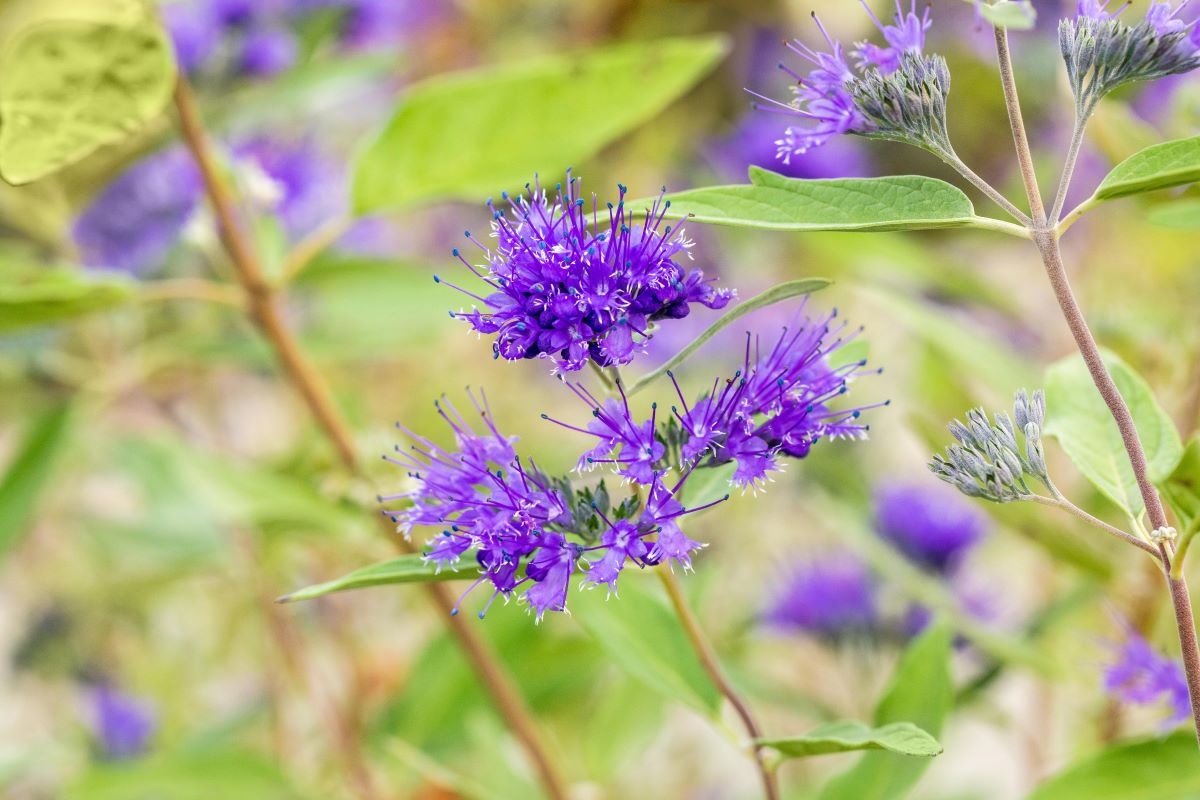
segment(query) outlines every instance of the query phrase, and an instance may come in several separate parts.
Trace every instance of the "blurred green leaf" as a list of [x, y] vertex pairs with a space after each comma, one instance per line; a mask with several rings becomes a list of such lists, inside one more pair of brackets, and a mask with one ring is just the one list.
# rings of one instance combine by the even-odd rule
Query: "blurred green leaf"
[[96, 766], [63, 792], [63, 800], [212, 800], [216, 798], [253, 798], [257, 800], [298, 800], [306, 795], [290, 784], [274, 764], [259, 755], [242, 751], [213, 751], [215, 752], [167, 754], [130, 762]]
[[1200, 760], [1197, 756], [1195, 735], [1181, 732], [1166, 738], [1159, 738], [1120, 745], [1078, 762], [1039, 785], [1026, 800], [1192, 800], [1200, 796]]
[[68, 437], [70, 428], [71, 407], [63, 402], [43, 413], [34, 420], [0, 483], [0, 560], [16, 546], [30, 526], [40, 495], [49, 482]]
[[1152, 145], [1138, 152], [1118, 164], [1103, 180], [1092, 196], [1097, 200], [1107, 200], [1192, 183], [1200, 180], [1200, 136]]
[[[1132, 517], [1137, 517], [1145, 508], [1117, 426], [1095, 386], [1081, 356], [1072, 355], [1050, 366], [1046, 371], [1045, 382], [1047, 409], [1046, 434], [1056, 437], [1078, 469], [1102, 492]], [[1105, 352], [1104, 360], [1121, 395], [1128, 406], [1146, 452], [1148, 471], [1151, 480], [1157, 483], [1166, 479], [1176, 467], [1183, 453], [1180, 437], [1170, 417], [1158, 403], [1148, 385], [1137, 373], [1114, 354]]]
[[990, 3], [973, 0], [966, 0], [976, 4], [981, 15], [995, 27], [1002, 27], [1017, 30], [1028, 30], [1033, 28], [1036, 22], [1036, 11], [1028, 0], [994, 0]]
[[1173, 509], [1185, 527], [1191, 524], [1194, 519], [1200, 515], [1200, 436], [1195, 436], [1188, 444], [1174, 471], [1167, 479], [1162, 487]]
[[[750, 167], [750, 184], [705, 187], [666, 195], [672, 206], [665, 212], [669, 218], [688, 218], [698, 222], [783, 231], [888, 231], [959, 227], [973, 224], [977, 221], [971, 201], [961, 190], [940, 180], [916, 175], [873, 178], [818, 179], [793, 179], [756, 167]], [[649, 206], [657, 199], [643, 199], [626, 204], [632, 211]]]
[[803, 736], [779, 738], [763, 738], [756, 740], [759, 744], [775, 749], [784, 756], [792, 758], [865, 750], [884, 750], [908, 756], [932, 757], [941, 753], [943, 749], [936, 739], [917, 726], [906, 722], [891, 723], [874, 729], [858, 721], [841, 720], [824, 724]]
[[[889, 688], [876, 709], [875, 724], [881, 726], [899, 722], [911, 722], [935, 737], [940, 735], [944, 721], [953, 704], [954, 689], [950, 671], [952, 636], [949, 627], [935, 623], [911, 643], [900, 659]], [[872, 752], [864, 755], [855, 766], [826, 784], [819, 796], [825, 800], [841, 800], [848, 797], [857, 800], [884, 800], [906, 796], [929, 764], [928, 760], [910, 758], [889, 752]]]
[[735, 306], [724, 314], [664, 364], [638, 379], [628, 390], [628, 395], [633, 395], [661, 376], [677, 367], [717, 333], [740, 318], [760, 308], [766, 307], [793, 297], [810, 294], [828, 286], [832, 282], [823, 278], [807, 278], [781, 283], [754, 297]]
[[1148, 212], [1147, 219], [1149, 223], [1159, 227], [1177, 230], [1200, 230], [1200, 200], [1194, 199], [1186, 199], [1156, 206]]
[[476, 199], [526, 183], [538, 172], [554, 175], [646, 121], [692, 86], [719, 61], [728, 48], [723, 38], [709, 36], [624, 44], [590, 52], [553, 56], [522, 64], [496, 66], [430, 79], [411, 88], [381, 135], [364, 151], [355, 167], [353, 195], [355, 208], [362, 214], [445, 199]]
[[687, 507], [692, 508], [707, 505], [729, 496], [732, 477], [737, 468], [736, 461], [712, 467], [698, 468], [680, 490], [679, 501]]
[[715, 715], [722, 699], [699, 663], [678, 621], [664, 602], [648, 593], [634, 580], [625, 577], [622, 582], [619, 599], [614, 598], [610, 603], [603, 590], [583, 590], [576, 593], [572, 601], [573, 616], [616, 663], [647, 686], [708, 716]]
[[385, 585], [450, 581], [477, 578], [481, 572], [474, 567], [456, 571], [445, 567], [440, 569], [436, 563], [426, 561], [418, 554], [401, 556], [387, 561], [361, 568], [332, 581], [303, 588], [278, 598], [278, 602], [287, 603], [308, 600], [332, 593]]
[[124, 304], [135, 298], [134, 283], [120, 276], [100, 276], [67, 269], [48, 269], [30, 280], [0, 284], [0, 332], [65, 320]]
[[11, 184], [32, 182], [82, 158], [102, 146], [124, 139], [162, 111], [172, 95], [175, 73], [170, 46], [160, 25], [148, 14], [138, 13], [140, 5], [99, 0], [91, 3], [46, 2], [25, 16], [16, 32], [4, 41], [0, 58], [0, 174]]

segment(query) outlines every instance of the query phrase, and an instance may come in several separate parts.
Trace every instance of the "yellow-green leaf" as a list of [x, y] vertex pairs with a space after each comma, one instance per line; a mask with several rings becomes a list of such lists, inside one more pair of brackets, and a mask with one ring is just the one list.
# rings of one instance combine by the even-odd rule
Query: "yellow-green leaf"
[[1093, 195], [1096, 200], [1105, 200], [1187, 184], [1200, 180], [1200, 136], [1152, 145], [1138, 152], [1118, 164], [1103, 180]]
[[865, 750], [884, 750], [908, 756], [931, 757], [939, 754], [944, 750], [934, 737], [912, 723], [898, 722], [872, 728], [858, 721], [841, 720], [824, 724], [802, 736], [777, 738], [759, 738], [756, 743], [776, 750], [785, 757], [793, 758]]

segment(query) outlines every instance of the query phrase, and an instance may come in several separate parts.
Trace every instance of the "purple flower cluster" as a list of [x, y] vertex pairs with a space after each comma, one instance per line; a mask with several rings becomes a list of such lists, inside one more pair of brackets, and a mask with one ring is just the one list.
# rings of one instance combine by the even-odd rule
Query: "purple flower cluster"
[[915, 563], [942, 574], [950, 573], [958, 566], [966, 552], [981, 540], [987, 529], [987, 517], [963, 499], [959, 493], [941, 484], [893, 481], [880, 485], [875, 492], [875, 528], [878, 534], [896, 547]]
[[[190, 219], [201, 203], [205, 189], [190, 154], [178, 146], [151, 155], [133, 164], [102, 189], [77, 218], [71, 231], [85, 266], [118, 269], [139, 275], [160, 270], [166, 257], [180, 240]], [[288, 143], [257, 137], [236, 144], [231, 150], [239, 166], [253, 170], [268, 184], [264, 197], [255, 198], [265, 210], [278, 214], [286, 233], [294, 242], [316, 228], [319, 224], [341, 212], [346, 203], [337, 167], [327, 160], [308, 142]]]
[[94, 734], [103, 756], [110, 760], [126, 760], [134, 758], [145, 752], [157, 726], [156, 717], [152, 708], [148, 703], [123, 693], [108, 684], [100, 684], [90, 689], [91, 720]]
[[516, 439], [499, 433], [484, 398], [482, 403], [471, 400], [487, 430], [478, 434], [449, 403], [437, 403], [438, 412], [454, 432], [456, 447], [451, 451], [409, 431], [412, 451], [384, 458], [407, 469], [415, 489], [380, 499], [385, 502], [407, 501], [403, 510], [385, 512], [407, 536], [414, 527], [440, 527], [443, 532], [432, 540], [424, 558], [439, 565], [451, 565], [472, 552], [481, 574], [467, 592], [484, 582], [492, 584], [493, 595], [479, 615], [481, 619], [497, 596], [509, 599], [515, 594], [534, 611], [539, 621], [546, 611], [565, 611], [569, 580], [577, 569], [584, 570], [583, 582], [588, 585], [605, 585], [611, 594], [627, 562], [645, 568], [666, 561], [690, 567], [690, 554], [701, 546], [683, 534], [676, 520], [701, 508], [685, 509], [676, 498], [688, 476], [669, 486], [663, 474], [652, 475], [644, 508], [630, 500], [610, 509], [604, 490], [576, 492], [565, 478], [549, 478], [530, 460], [523, 463], [514, 447]]
[[472, 311], [454, 313], [481, 334], [494, 335], [494, 355], [511, 360], [541, 357], [553, 359], [558, 370], [580, 370], [589, 360], [601, 366], [629, 364], [655, 321], [687, 316], [694, 302], [716, 310], [728, 304], [734, 292], [714, 288], [699, 270], [687, 271], [680, 263], [691, 244], [679, 229], [662, 223], [670, 201], [657, 200], [640, 221], [624, 207], [625, 187], [621, 185], [618, 205], [607, 204], [607, 221], [599, 215], [594, 195], [591, 210], [579, 193], [579, 179], [569, 177], [565, 190], [560, 183], [553, 199], [537, 184], [512, 202], [513, 219], [489, 202], [493, 214], [492, 233], [497, 245], [492, 252], [467, 233], [467, 238], [483, 252], [487, 264], [480, 271], [455, 248], [454, 256], [493, 290], [486, 298], [459, 289], [480, 303]]
[[447, 17], [449, 6], [445, 0], [178, 0], [163, 5], [162, 14], [181, 68], [188, 73], [223, 71], [254, 77], [270, 77], [288, 69], [296, 63], [300, 53], [300, 41], [295, 29], [304, 18], [318, 11], [340, 13], [338, 37], [344, 48], [359, 49], [393, 46]]
[[786, 104], [756, 94], [769, 104], [761, 108], [804, 120], [804, 125], [788, 126], [776, 143], [776, 158], [784, 164], [840, 134], [869, 134], [876, 128], [855, 99], [854, 86], [866, 73], [875, 72], [886, 77], [900, 69], [905, 54], [921, 55], [925, 44], [925, 34], [931, 24], [929, 8], [918, 16], [916, 0], [911, 0], [910, 11], [904, 12], [900, 0], [896, 0], [896, 15], [891, 24], [885, 25], [873, 14], [864, 0], [860, 0], [882, 34], [887, 45], [882, 46], [866, 41], [858, 43], [851, 53], [856, 64], [852, 67], [843, 45], [831, 37], [814, 13], [813, 18], [825, 41], [828, 51], [817, 50], [796, 39], [786, 46], [812, 66], [806, 73], [799, 72], [785, 64], [779, 64], [779, 69], [795, 80], [792, 100]]
[[1173, 713], [1166, 724], [1171, 728], [1189, 718], [1191, 712], [1187, 685], [1181, 664], [1158, 653], [1136, 632], [1130, 629], [1126, 642], [1117, 649], [1117, 659], [1104, 672], [1104, 688], [1125, 703], [1147, 705], [1165, 701]]
[[869, 632], [879, 622], [875, 581], [865, 565], [848, 553], [836, 553], [795, 566], [781, 591], [764, 613], [763, 621], [771, 627], [783, 631], [798, 631], [833, 639]]

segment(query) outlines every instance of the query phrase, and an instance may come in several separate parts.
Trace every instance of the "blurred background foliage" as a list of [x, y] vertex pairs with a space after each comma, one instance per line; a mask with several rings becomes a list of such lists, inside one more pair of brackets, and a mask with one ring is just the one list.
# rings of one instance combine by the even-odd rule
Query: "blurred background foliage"
[[[448, 251], [488, 223], [485, 196], [518, 187], [535, 167], [551, 185], [569, 163], [603, 202], [624, 182], [635, 196], [743, 179], [748, 164], [771, 166], [780, 120], [751, 112], [743, 87], [779, 94], [783, 38], [815, 39], [810, 10], [844, 41], [867, 37], [870, 20], [845, 0], [520, 0], [309, 3], [258, 28], [234, 20], [194, 53], [179, 42], [191, 2], [162, 4], [196, 93], [273, 278], [289, 277], [286, 319], [325, 375], [369, 469], [367, 478], [347, 477], [242, 310], [206, 204], [178, 189], [198, 180], [179, 149], [169, 108], [128, 136], [25, 186], [0, 185], [0, 794], [11, 798], [308, 797], [519, 798], [540, 796], [530, 765], [420, 591], [386, 587], [279, 607], [274, 597], [392, 555], [374, 520], [376, 487], [398, 486], [404, 476], [375, 458], [396, 442], [393, 420], [443, 436], [431, 400], [482, 385], [500, 422], [547, 469], [570, 469], [580, 446], [536, 415], [578, 418], [580, 408], [540, 363], [505, 364], [445, 313], [463, 300], [430, 278], [454, 268]], [[692, 524], [692, 537], [710, 544], [683, 583], [733, 676], [772, 732], [801, 732], [831, 718], [870, 719], [907, 638], [890, 625], [835, 638], [763, 623], [796, 564], [847, 551], [866, 564], [886, 617], [900, 619], [914, 603], [934, 607], [964, 636], [953, 662], [957, 700], [940, 738], [947, 748], [922, 777], [914, 797], [1022, 798], [1045, 777], [1122, 738], [1160, 735], [1162, 710], [1119, 707], [1102, 691], [1103, 670], [1130, 625], [1170, 654], [1170, 620], [1149, 564], [1044, 508], [987, 506], [989, 532], [952, 583], [916, 568], [872, 532], [872, 495], [887, 481], [933, 482], [923, 464], [945, 441], [944, 422], [976, 404], [1004, 408], [1015, 389], [1040, 385], [1043, 366], [1072, 351], [1032, 247], [976, 232], [787, 235], [692, 226], [697, 263], [746, 297], [783, 280], [821, 275], [836, 282], [808, 302], [867, 325], [863, 348], [886, 373], [855, 388], [862, 402], [891, 398], [864, 445], [833, 444], [794, 464], [761, 495], [737, 497]], [[708, 719], [716, 706], [700, 676], [682, 696], [597, 626], [636, 631], [669, 650], [672, 633], [655, 633], [661, 588], [630, 579], [619, 601], [588, 594], [538, 626], [514, 603], [473, 626], [494, 645], [530, 702], [579, 798], [755, 796], [751, 765]], [[1073, 229], [1063, 246], [1097, 337], [1145, 375], [1186, 436], [1200, 417], [1200, 277], [1195, 190], [1106, 205]], [[472, 67], [486, 97], [491, 75], [526, 60], [626, 42], [670, 61], [665, 37], [701, 37], [679, 51], [698, 54], [666, 90], [652, 67], [536, 107], [499, 108], [514, 149], [496, 147], [476, 105], [445, 109], [445, 127], [389, 143], [388, 120], [420, 82]], [[959, 0], [937, 0], [931, 46], [952, 62], [951, 131], [962, 158], [1014, 197], [1020, 193], [987, 31]], [[1123, 95], [1097, 118], [1077, 183], [1087, 193], [1111, 165], [1151, 142], [1195, 134], [1200, 126], [1200, 86], [1193, 77]], [[1038, 30], [1014, 35], [1023, 101], [1047, 187], [1065, 147], [1071, 109], [1053, 30], [1057, 3], [1044, 1]], [[848, 143], [816, 153], [792, 173], [807, 177], [923, 173], [954, 180], [935, 159], [901, 145]], [[790, 762], [781, 769], [791, 797], [811, 797], [855, 755]], [[1093, 513], [1119, 523], [1119, 513], [1050, 448], [1057, 481]], [[661, 363], [716, 316], [699, 312], [652, 341], [645, 365]], [[700, 353], [719, 371], [737, 364], [741, 325]], [[466, 192], [427, 188], [467, 163]], [[778, 325], [787, 308], [753, 313], [746, 327]], [[123, 750], [105, 730], [115, 718], [134, 741]], [[115, 192], [149, 158], [149, 179]], [[347, 771], [355, 764], [368, 775], [369, 792]], [[380, 185], [405, 202], [376, 201]], [[962, 597], [983, 597], [982, 619]], [[200, 279], [228, 288], [210, 298]]]

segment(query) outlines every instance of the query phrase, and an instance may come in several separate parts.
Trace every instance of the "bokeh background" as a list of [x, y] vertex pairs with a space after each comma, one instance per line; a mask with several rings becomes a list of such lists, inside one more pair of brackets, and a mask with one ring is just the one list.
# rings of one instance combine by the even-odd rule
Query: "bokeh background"
[[[227, 152], [260, 248], [281, 255], [315, 234], [337, 240], [299, 275], [286, 300], [287, 320], [327, 378], [371, 475], [349, 479], [245, 315], [232, 304], [168, 295], [55, 324], [0, 326], [0, 459], [10, 502], [0, 509], [0, 795], [15, 798], [522, 798], [539, 796], [534, 772], [418, 588], [377, 588], [281, 607], [275, 597], [394, 554], [377, 527], [374, 486], [400, 486], [404, 475], [376, 458], [398, 441], [393, 421], [447, 440], [431, 402], [443, 393], [465, 404], [464, 386], [485, 387], [497, 420], [547, 469], [570, 469], [584, 443], [537, 414], [577, 420], [583, 410], [539, 362], [494, 362], [489, 347], [446, 314], [464, 299], [430, 278], [453, 272], [463, 229], [487, 230], [485, 197], [347, 224], [349, 160], [375, 135], [412, 83], [443, 73], [620, 42], [720, 32], [732, 47], [716, 69], [660, 114], [573, 168], [604, 201], [624, 182], [635, 196], [744, 179], [748, 164], [770, 166], [785, 119], [752, 111], [745, 87], [783, 97], [784, 38], [818, 41], [810, 11], [845, 41], [873, 32], [858, 3], [840, 1], [531, 0], [253, 3], [221, 27], [199, 18], [199, 0], [163, 5], [210, 130]], [[1166, 706], [1126, 707], [1105, 692], [1104, 673], [1132, 628], [1171, 657], [1171, 618], [1149, 564], [1048, 509], [972, 505], [943, 494], [932, 516], [965, 515], [981, 534], [949, 570], [922, 570], [880, 537], [880, 492], [939, 487], [923, 465], [945, 443], [944, 422], [977, 404], [1000, 409], [1072, 346], [1029, 244], [978, 232], [788, 235], [691, 226], [696, 263], [747, 298], [782, 280], [819, 275], [836, 281], [808, 302], [866, 326], [859, 349], [886, 372], [855, 384], [857, 402], [893, 401], [872, 414], [869, 442], [823, 444], [768, 485], [691, 521], [690, 535], [708, 544], [683, 584], [734, 679], [772, 732], [802, 732], [829, 718], [867, 719], [930, 599], [1013, 648], [962, 639], [954, 663], [960, 691], [937, 757], [913, 795], [950, 800], [1014, 798], [1106, 741], [1163, 732]], [[498, 650], [543, 726], [578, 798], [750, 798], [758, 789], [751, 765], [713, 722], [624, 668], [573, 614], [550, 615], [539, 625], [515, 603], [470, 622]], [[132, 139], [21, 189], [0, 184], [0, 272], [7, 283], [49, 270], [119, 271], [140, 282], [232, 279], [196, 178], [165, 114]], [[1175, 196], [1104, 206], [1066, 237], [1066, 259], [1097, 337], [1145, 375], [1187, 435], [1200, 417], [1200, 258], [1195, 229], [1171, 214]], [[934, 0], [931, 46], [952, 62], [951, 133], [962, 158], [1014, 197], [1021, 196], [988, 31], [960, 0]], [[1200, 125], [1200, 89], [1194, 76], [1120, 95], [1095, 120], [1076, 182], [1080, 200], [1115, 162], [1155, 140], [1194, 135]], [[1013, 35], [1025, 111], [1047, 188], [1067, 142], [1071, 109], [1053, 32], [1062, 3], [1042, 1], [1039, 29]], [[843, 140], [789, 167], [795, 177], [920, 173], [955, 180], [939, 162], [909, 147]], [[702, 350], [685, 379], [698, 385], [736, 367], [744, 329], [777, 329], [796, 304], [759, 311]], [[781, 769], [789, 797], [814, 796], [822, 782], [854, 761], [854, 755], [796, 761]], [[633, 370], [662, 362], [717, 316], [703, 309], [658, 335]], [[1049, 446], [1057, 483], [1093, 513], [1119, 523], [1119, 515]], [[632, 613], [662, 591], [655, 581], [629, 574]], [[836, 603], [860, 608], [866, 591], [871, 612], [847, 623]], [[371, 789], [350, 776], [350, 763], [365, 765]], [[472, 147], [489, 148], [488, 130], [477, 130]]]

